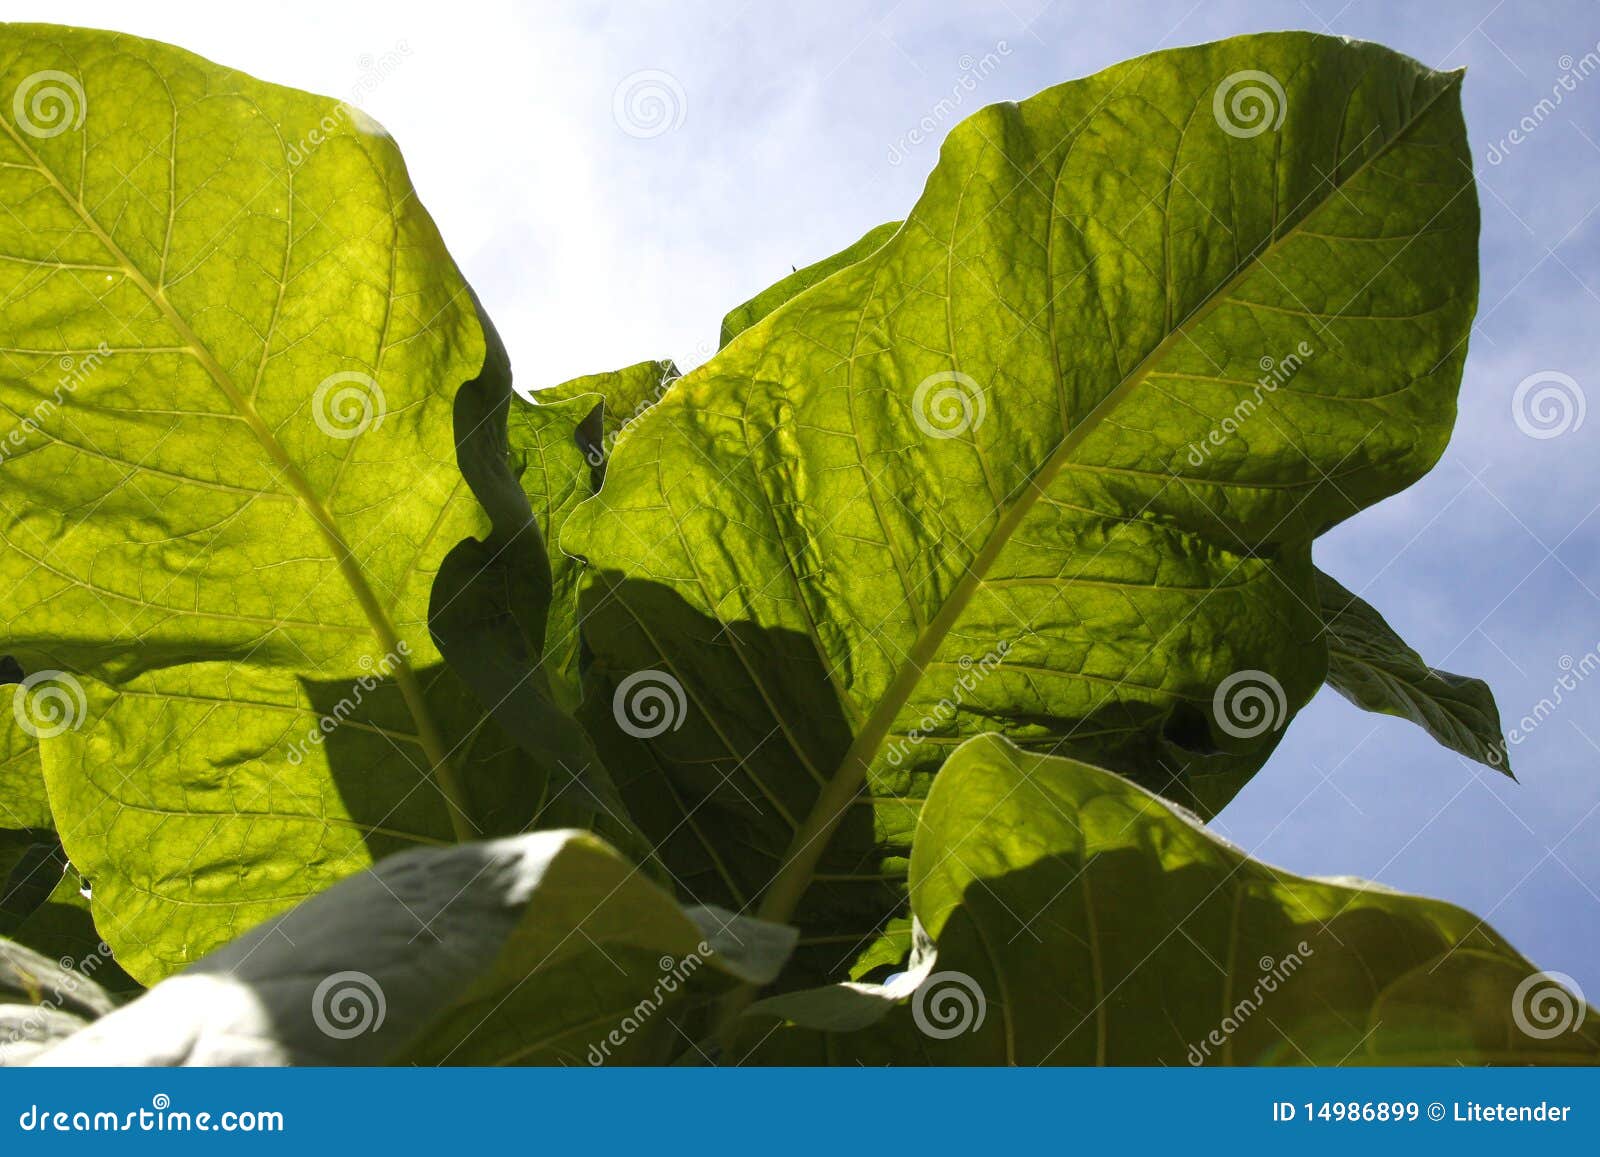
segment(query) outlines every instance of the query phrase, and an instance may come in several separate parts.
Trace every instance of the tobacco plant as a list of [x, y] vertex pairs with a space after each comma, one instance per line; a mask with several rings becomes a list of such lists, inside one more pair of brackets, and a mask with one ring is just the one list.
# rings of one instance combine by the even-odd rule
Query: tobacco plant
[[1301, 33], [1265, 34], [1157, 53], [974, 115], [953, 130], [910, 213], [728, 313], [718, 354], [688, 375], [653, 361], [519, 397], [501, 341], [417, 198], [395, 143], [361, 112], [125, 35], [41, 26], [0, 28], [0, 641], [14, 709], [0, 722], [0, 1058], [61, 1063], [1407, 1063], [1592, 1061], [1600, 1025], [1483, 922], [1453, 906], [1349, 879], [1303, 879], [1251, 859], [1204, 826], [1264, 765], [1292, 716], [1326, 681], [1364, 708], [1408, 718], [1463, 755], [1510, 774], [1495, 704], [1483, 682], [1430, 669], [1365, 602], [1313, 564], [1316, 536], [1425, 474], [1449, 439], [1476, 300], [1478, 212], [1456, 73], [1437, 72], [1379, 46]]

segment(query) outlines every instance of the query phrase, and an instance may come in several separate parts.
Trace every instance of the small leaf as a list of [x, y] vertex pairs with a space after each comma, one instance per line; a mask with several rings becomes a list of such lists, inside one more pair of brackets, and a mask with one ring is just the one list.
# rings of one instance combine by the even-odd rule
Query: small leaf
[[793, 931], [707, 908], [686, 909], [587, 832], [556, 831], [396, 856], [267, 922], [51, 1051], [40, 1063], [68, 1065], [455, 1064], [593, 1064], [667, 1060], [684, 1046], [678, 1025], [706, 999], [736, 982], [763, 984], [773, 980], [793, 944]]
[[1447, 903], [1406, 895], [1362, 881], [1300, 878], [1249, 858], [1182, 811], [1115, 774], [1073, 760], [1029, 754], [998, 736], [970, 739], [948, 761], [922, 809], [910, 870], [912, 909], [936, 947], [912, 963], [927, 974], [911, 991], [793, 995], [765, 1005], [792, 1019], [828, 1025], [869, 996], [877, 1021], [859, 1031], [823, 1033], [792, 1026], [770, 1034], [756, 1004], [737, 1059], [773, 1063], [1061, 1064], [1066, 1065], [1593, 1063], [1600, 1061], [1600, 1020], [1553, 974], [1542, 974], [1481, 920]]
[[1432, 669], [1407, 645], [1374, 608], [1327, 575], [1317, 571], [1317, 593], [1326, 625], [1329, 655], [1327, 683], [1360, 708], [1411, 720], [1445, 746], [1513, 778], [1494, 694], [1483, 680]]
[[875, 227], [842, 251], [793, 272], [743, 304], [729, 311], [722, 321], [719, 348], [726, 345], [737, 335], [752, 326], [792, 298], [836, 272], [863, 259], [882, 246], [900, 228], [901, 222], [895, 221]]
[[600, 465], [609, 452], [609, 444], [626, 425], [654, 405], [680, 376], [675, 363], [669, 359], [644, 361], [618, 370], [586, 375], [539, 391], [533, 396], [536, 403], [546, 405], [598, 394], [604, 402], [602, 425], [603, 441], [599, 446], [586, 446], [592, 465]]

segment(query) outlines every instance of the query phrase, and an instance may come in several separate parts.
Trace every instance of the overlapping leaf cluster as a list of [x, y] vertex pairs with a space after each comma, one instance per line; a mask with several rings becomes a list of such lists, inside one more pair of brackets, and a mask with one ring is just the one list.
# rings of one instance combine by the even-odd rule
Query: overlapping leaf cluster
[[[17, 25], [0, 31], [0, 290], [6, 301], [0, 407], [19, 432], [0, 464], [0, 618], [17, 708], [0, 751], [6, 1058], [167, 1063], [804, 1061], [1095, 1063], [1588, 1060], [1600, 1034], [1583, 1016], [1557, 1037], [1522, 1033], [1515, 1002], [1535, 968], [1466, 912], [1358, 882], [1301, 880], [1246, 858], [1201, 825], [1262, 766], [1292, 715], [1326, 680], [1363, 707], [1411, 718], [1460, 753], [1509, 772], [1488, 687], [1428, 668], [1369, 606], [1312, 565], [1315, 536], [1426, 472], [1447, 442], [1476, 298], [1477, 209], [1458, 98], [1460, 81], [1378, 47], [1304, 34], [1270, 34], [1156, 54], [973, 116], [952, 132], [912, 212], [729, 313], [719, 354], [687, 375], [654, 361], [518, 399], [503, 348], [418, 202], [394, 144], [361, 113], [126, 36]], [[1266, 74], [1284, 105], [1270, 131], [1240, 130], [1215, 94]], [[936, 980], [963, 982], [970, 1013], [955, 1032], [928, 1021]], [[1270, 1017], [1239, 1016], [1241, 994], [1293, 961]], [[361, 1031], [346, 1031], [324, 998], [360, 978]], [[67, 689], [65, 727], [38, 725], [46, 684]], [[106, 979], [156, 986], [116, 1012]], [[39, 128], [41, 83], [68, 119]], [[50, 961], [107, 960], [98, 980]]]

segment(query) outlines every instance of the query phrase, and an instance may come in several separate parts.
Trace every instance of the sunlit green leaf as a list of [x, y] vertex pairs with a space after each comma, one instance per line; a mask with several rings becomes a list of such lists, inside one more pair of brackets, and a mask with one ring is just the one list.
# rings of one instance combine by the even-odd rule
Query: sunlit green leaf
[[[1600, 1060], [1600, 1020], [1555, 977], [1542, 974], [1478, 918], [1454, 906], [1361, 881], [1300, 878], [1252, 859], [1173, 806], [1116, 775], [1075, 761], [1029, 754], [997, 736], [972, 739], [950, 758], [923, 807], [910, 868], [912, 907], [935, 947], [906, 981], [797, 994], [751, 1009], [743, 1059], [793, 1063], [1106, 1064], [1313, 1064], [1594, 1063]], [[790, 1026], [768, 1035], [773, 1012], [814, 1024], [875, 1022], [857, 1031], [826, 1033]]]
[[[1475, 299], [1477, 210], [1455, 73], [1439, 73], [1373, 45], [1293, 32], [1158, 53], [974, 116], [953, 130], [913, 213], [881, 245], [766, 315], [630, 425], [610, 461], [605, 489], [570, 518], [560, 545], [589, 563], [582, 614], [596, 674], [584, 711], [612, 766], [659, 767], [624, 786], [635, 814], [693, 893], [800, 922], [818, 969], [837, 973], [895, 905], [918, 810], [944, 757], [967, 736], [994, 729], [1029, 748], [1091, 758], [1209, 815], [1259, 767], [1326, 672], [1310, 547], [1316, 534], [1421, 476], [1447, 442]], [[1229, 92], [1264, 73], [1277, 118], [1251, 133], [1230, 119]], [[648, 684], [671, 709], [666, 727], [629, 717], [630, 693]]]
[[0, 330], [0, 409], [23, 437], [7, 444], [0, 512], [0, 646], [32, 673], [54, 669], [78, 699], [79, 717], [46, 747], [44, 768], [57, 826], [73, 864], [92, 880], [97, 920], [131, 973], [151, 981], [394, 849], [519, 828], [531, 815], [543, 785], [441, 660], [427, 629], [428, 591], [445, 550], [488, 524], [457, 468], [451, 418], [457, 388], [480, 372], [485, 348], [471, 297], [413, 189], [395, 144], [374, 122], [346, 104], [257, 81], [168, 46], [109, 33], [8, 24], [0, 37], [0, 287], [7, 304]]

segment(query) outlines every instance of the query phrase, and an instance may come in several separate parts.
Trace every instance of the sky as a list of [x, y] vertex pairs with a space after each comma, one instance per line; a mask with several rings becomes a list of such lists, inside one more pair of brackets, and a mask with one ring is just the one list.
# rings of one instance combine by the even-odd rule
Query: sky
[[953, 118], [912, 133], [956, 92], [966, 114], [1152, 51], [1253, 31], [1300, 28], [1383, 42], [1438, 68], [1468, 67], [1464, 98], [1483, 212], [1481, 294], [1451, 447], [1429, 477], [1318, 540], [1317, 563], [1372, 603], [1433, 666], [1487, 678], [1511, 728], [1568, 676], [1561, 704], [1511, 747], [1518, 784], [1449, 753], [1407, 722], [1363, 713], [1326, 689], [1296, 718], [1271, 762], [1213, 825], [1252, 854], [1298, 873], [1362, 876], [1459, 903], [1484, 917], [1543, 968], [1564, 973], [1600, 1001], [1600, 674], [1578, 679], [1600, 650], [1600, 413], [1583, 420], [1600, 376], [1600, 70], [1579, 78], [1585, 54], [1600, 54], [1600, 7], [1591, 0], [1386, 0], [1005, 2], [592, 4], [282, 2], [264, 7], [106, 0], [0, 0], [3, 18], [107, 27], [169, 41], [263, 78], [359, 103], [400, 141], [420, 194], [507, 342], [522, 389], [655, 357], [695, 366], [713, 351], [722, 314], [791, 270], [833, 252], [914, 204]]

